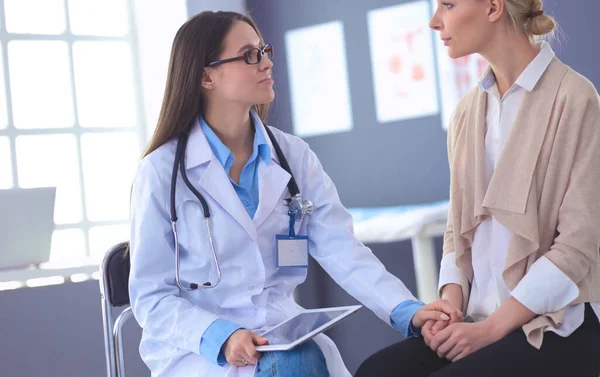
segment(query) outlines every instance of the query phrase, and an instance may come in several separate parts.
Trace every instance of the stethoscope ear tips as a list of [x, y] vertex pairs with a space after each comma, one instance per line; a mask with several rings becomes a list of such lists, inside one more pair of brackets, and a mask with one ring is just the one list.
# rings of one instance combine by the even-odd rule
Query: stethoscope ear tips
[[198, 288], [198, 284], [195, 283], [191, 283], [190, 285], [190, 289], [193, 290], [199, 289]]

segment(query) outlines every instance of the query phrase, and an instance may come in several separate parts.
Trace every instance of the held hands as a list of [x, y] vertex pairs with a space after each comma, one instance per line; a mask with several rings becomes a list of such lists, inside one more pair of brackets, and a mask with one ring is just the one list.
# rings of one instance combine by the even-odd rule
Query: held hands
[[229, 337], [224, 346], [224, 354], [228, 363], [233, 366], [242, 367], [249, 365], [255, 365], [262, 355], [255, 348], [256, 345], [265, 345], [269, 343], [267, 339], [245, 329], [240, 329], [236, 331]]
[[423, 328], [428, 321], [437, 322], [441, 322], [440, 329], [443, 323], [453, 323], [463, 321], [463, 315], [461, 311], [455, 308], [445, 299], [439, 299], [420, 308], [415, 314], [412, 320], [412, 326], [419, 328]]
[[429, 345], [432, 350], [437, 352], [438, 356], [443, 357], [454, 362], [489, 345], [498, 341], [534, 318], [536, 314], [513, 297], [510, 297], [490, 316], [482, 322], [474, 323], [454, 323], [449, 325], [434, 335]]
[[421, 329], [425, 344], [431, 348], [441, 358], [445, 358], [453, 362], [457, 361], [478, 350], [503, 338], [494, 327], [489, 319], [485, 321], [477, 323], [464, 323], [462, 313], [456, 309], [455, 310], [460, 314], [450, 320], [436, 319], [431, 318], [426, 321]]
[[480, 349], [501, 339], [502, 338], [490, 325], [489, 321], [474, 323], [456, 323], [450, 324], [433, 336], [428, 344], [433, 351], [437, 353], [440, 358], [445, 358], [453, 362], [455, 362]]
[[427, 346], [429, 346], [434, 337], [437, 333], [445, 328], [450, 324], [461, 322], [464, 320], [462, 312], [453, 305], [452, 305], [450, 301], [445, 299], [441, 299], [421, 308], [425, 309], [429, 307], [450, 315], [445, 317], [436, 318], [434, 316], [426, 320], [421, 329], [421, 333]]

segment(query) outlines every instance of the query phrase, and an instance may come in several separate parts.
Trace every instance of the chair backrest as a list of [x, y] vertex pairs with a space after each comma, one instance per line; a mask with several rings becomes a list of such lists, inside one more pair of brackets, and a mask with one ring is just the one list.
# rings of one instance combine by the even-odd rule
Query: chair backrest
[[105, 270], [104, 280], [106, 278], [107, 297], [110, 303], [114, 307], [121, 307], [130, 304], [128, 283], [130, 270], [130, 260], [128, 250], [129, 245], [126, 241], [116, 245], [108, 251], [103, 262]]
[[[130, 269], [130, 260], [128, 250], [129, 246], [128, 242], [122, 242], [111, 248], [105, 255], [100, 268], [101, 275], [100, 284], [101, 301], [104, 331], [105, 353], [107, 368], [107, 377], [125, 377], [122, 341], [122, 330], [125, 322], [132, 317], [132, 313], [129, 296], [128, 284]], [[112, 309], [118, 307], [125, 307], [123, 311], [115, 318]]]

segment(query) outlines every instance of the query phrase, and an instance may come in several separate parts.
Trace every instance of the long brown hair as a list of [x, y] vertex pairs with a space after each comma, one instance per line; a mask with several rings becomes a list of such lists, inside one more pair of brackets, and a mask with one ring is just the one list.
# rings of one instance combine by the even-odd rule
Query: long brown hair
[[[180, 27], [174, 39], [171, 52], [165, 91], [158, 122], [152, 137], [143, 154], [142, 158], [149, 154], [173, 138], [183, 133], [188, 132], [196, 117], [204, 111], [205, 101], [201, 91], [201, 84], [205, 67], [209, 62], [217, 60], [222, 52], [224, 40], [234, 24], [239, 21], [246, 22], [255, 30], [262, 43], [263, 39], [254, 21], [248, 16], [233, 12], [219, 12], [205, 11], [193, 17]], [[269, 104], [253, 105], [253, 109], [264, 122], [267, 115]]]

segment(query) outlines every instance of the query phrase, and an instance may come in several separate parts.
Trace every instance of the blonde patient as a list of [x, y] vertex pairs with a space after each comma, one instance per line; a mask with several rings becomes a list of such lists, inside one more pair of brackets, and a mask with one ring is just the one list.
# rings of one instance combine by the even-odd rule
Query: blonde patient
[[557, 25], [553, 17], [546, 13], [541, 0], [440, 0], [429, 25], [444, 42], [452, 59], [478, 53], [490, 63], [479, 84], [461, 99], [451, 120], [448, 136], [448, 155], [450, 167], [450, 205], [439, 283], [441, 297], [465, 314], [464, 321], [427, 321], [422, 329], [422, 337], [413, 337], [377, 352], [362, 364], [355, 376], [405, 376], [415, 377], [558, 376], [597, 377], [600, 373], [600, 202], [597, 197], [600, 186], [600, 106], [598, 94], [592, 83], [559, 60], [548, 43], [540, 38], [553, 32]]

